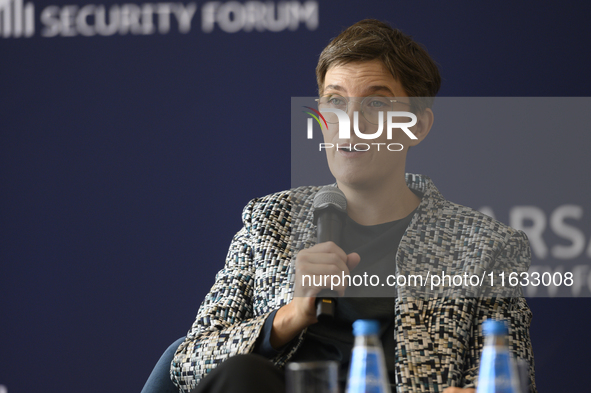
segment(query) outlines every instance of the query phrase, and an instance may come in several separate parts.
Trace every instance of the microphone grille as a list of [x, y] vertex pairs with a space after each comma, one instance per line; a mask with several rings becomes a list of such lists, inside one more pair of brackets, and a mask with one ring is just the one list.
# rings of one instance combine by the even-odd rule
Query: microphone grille
[[346, 198], [344, 194], [341, 190], [334, 186], [325, 186], [319, 190], [314, 197], [313, 202], [313, 206], [315, 210], [322, 209], [326, 207], [331, 206], [335, 207], [344, 212], [346, 212], [347, 204]]

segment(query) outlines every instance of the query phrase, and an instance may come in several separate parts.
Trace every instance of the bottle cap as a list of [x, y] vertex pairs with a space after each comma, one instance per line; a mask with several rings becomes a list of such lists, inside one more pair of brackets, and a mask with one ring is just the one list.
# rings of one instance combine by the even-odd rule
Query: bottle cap
[[484, 321], [483, 326], [483, 332], [485, 336], [494, 335], [504, 335], [508, 334], [508, 330], [507, 325], [502, 321], [489, 319]]
[[380, 327], [379, 321], [375, 320], [358, 320], [353, 323], [353, 332], [354, 336], [367, 335], [376, 335], [379, 333]]

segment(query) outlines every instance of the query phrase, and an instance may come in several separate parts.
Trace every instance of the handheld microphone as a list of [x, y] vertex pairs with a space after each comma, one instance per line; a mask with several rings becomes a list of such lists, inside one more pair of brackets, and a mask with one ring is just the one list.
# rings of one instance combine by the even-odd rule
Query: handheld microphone
[[[332, 241], [339, 246], [341, 235], [341, 231], [345, 223], [347, 202], [344, 193], [335, 186], [326, 186], [319, 190], [313, 199], [314, 217], [314, 222], [317, 226], [317, 243]], [[320, 322], [334, 317], [336, 305], [337, 292], [333, 290], [323, 289], [318, 294], [316, 298], [316, 308], [317, 318]]]

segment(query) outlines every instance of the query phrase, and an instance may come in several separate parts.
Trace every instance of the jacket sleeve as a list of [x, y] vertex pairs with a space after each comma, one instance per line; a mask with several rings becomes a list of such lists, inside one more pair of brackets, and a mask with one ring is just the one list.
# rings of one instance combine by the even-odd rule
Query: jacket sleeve
[[253, 257], [252, 214], [257, 200], [253, 200], [245, 208], [243, 212], [244, 226], [234, 237], [227, 255], [224, 268], [217, 273], [214, 284], [200, 306], [196, 319], [183, 342], [176, 351], [171, 367], [171, 378], [181, 391], [187, 392], [194, 388], [204, 375], [231, 356], [252, 352], [253, 348], [267, 317], [272, 311], [256, 316], [253, 310], [255, 278], [255, 268]]
[[[537, 392], [535, 384], [534, 359], [529, 330], [532, 314], [522, 294], [521, 287], [517, 286], [511, 294], [504, 290], [502, 294], [510, 294], [510, 296], [500, 297], [481, 297], [476, 307], [472, 327], [470, 349], [465, 363], [464, 374], [464, 387], [476, 387], [477, 381], [479, 364], [484, 342], [482, 327], [484, 320], [489, 319], [504, 320], [508, 325], [508, 343], [515, 359], [522, 359], [528, 362], [531, 392]], [[505, 287], [508, 287], [507, 275], [513, 272], [527, 272], [531, 262], [531, 254], [528, 240], [525, 234], [521, 231], [514, 230], [504, 248], [495, 259], [493, 268], [496, 276], [501, 272], [505, 272]], [[499, 279], [494, 285], [502, 285]]]

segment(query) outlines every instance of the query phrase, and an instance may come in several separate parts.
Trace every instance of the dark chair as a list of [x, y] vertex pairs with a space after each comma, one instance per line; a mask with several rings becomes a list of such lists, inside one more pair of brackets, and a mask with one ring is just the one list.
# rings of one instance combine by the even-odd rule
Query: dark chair
[[150, 375], [143, 388], [141, 393], [179, 393], [178, 389], [172, 382], [170, 378], [170, 369], [172, 360], [177, 349], [186, 337], [182, 337], [169, 346], [161, 356]]

